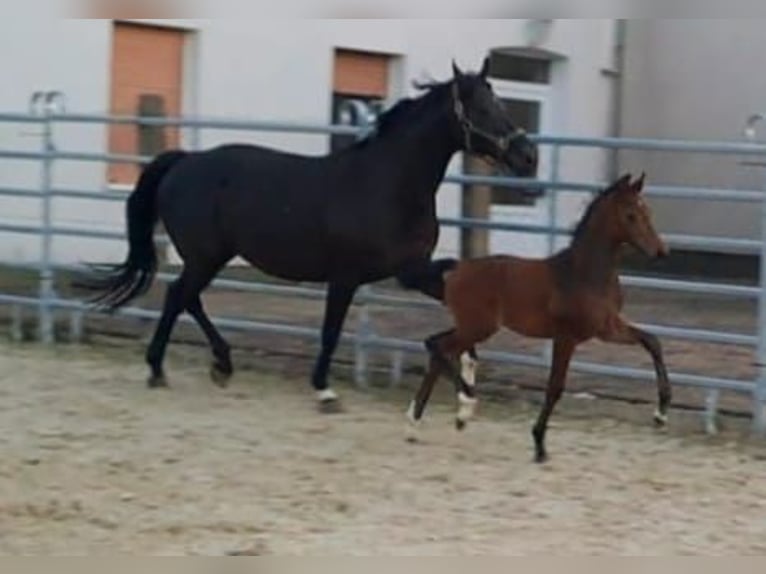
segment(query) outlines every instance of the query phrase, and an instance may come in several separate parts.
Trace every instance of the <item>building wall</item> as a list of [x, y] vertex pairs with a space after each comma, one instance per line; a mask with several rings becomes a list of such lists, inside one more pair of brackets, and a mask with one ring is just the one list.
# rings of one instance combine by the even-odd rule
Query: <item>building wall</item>
[[[387, 53], [398, 57], [394, 68], [392, 100], [414, 93], [410, 82], [427, 74], [437, 79], [448, 78], [453, 56], [463, 68], [476, 69], [489, 48], [525, 44], [527, 20], [294, 20], [290, 21], [164, 20], [155, 23], [191, 30], [184, 80], [183, 114], [216, 117], [316, 122], [329, 122], [334, 48], [345, 48]], [[0, 66], [13, 81], [0, 86], [0, 111], [25, 111], [31, 92], [40, 89], [59, 89], [66, 94], [70, 112], [105, 113], [109, 106], [111, 22], [102, 20], [60, 20], [14, 22], [0, 21]], [[611, 82], [601, 71], [611, 65], [614, 20], [558, 20], [544, 46], [567, 57], [556, 83], [554, 132], [598, 137], [609, 134]], [[329, 138], [309, 135], [261, 134], [205, 130], [198, 141], [205, 147], [228, 141], [250, 141], [305, 153], [325, 153]], [[56, 200], [55, 217], [59, 225], [83, 224], [114, 229], [123, 229], [123, 206]], [[92, 190], [105, 188], [105, 166], [59, 161], [55, 174], [56, 186]], [[63, 126], [56, 127], [56, 143], [64, 150], [104, 151], [107, 145], [107, 130], [101, 126]], [[121, 258], [126, 247], [120, 243], [111, 244], [56, 238], [57, 258], [67, 260]], [[607, 156], [600, 152], [566, 152], [561, 175], [576, 180], [602, 180]], [[33, 149], [41, 143], [28, 126], [0, 124], [0, 149]], [[0, 185], [37, 186], [40, 166], [0, 160], [13, 168], [0, 170]], [[10, 236], [0, 247], [0, 260], [34, 260], [37, 256], [37, 238]], [[39, 214], [36, 203], [0, 197], [0, 220], [35, 220]], [[437, 196], [440, 216], [460, 216], [460, 188], [446, 184]], [[563, 225], [577, 218], [585, 200], [582, 196], [563, 196], [559, 205]], [[460, 236], [455, 228], [443, 228], [439, 248], [440, 254], [457, 253]], [[189, 145], [192, 135], [185, 130], [181, 140]], [[451, 168], [457, 170], [462, 163], [457, 158]]]
[[[622, 121], [622, 135], [632, 137], [733, 141], [741, 141], [744, 122], [751, 112], [766, 110], [766, 74], [762, 73], [766, 42], [762, 22], [756, 20], [630, 20], [627, 25], [626, 56]], [[626, 169], [646, 169], [650, 183], [763, 190], [764, 171], [741, 166], [741, 157], [639, 152], [622, 152], [619, 165]], [[656, 220], [663, 230], [684, 233], [750, 238], [759, 236], [759, 212], [750, 204], [724, 203], [653, 199]]]

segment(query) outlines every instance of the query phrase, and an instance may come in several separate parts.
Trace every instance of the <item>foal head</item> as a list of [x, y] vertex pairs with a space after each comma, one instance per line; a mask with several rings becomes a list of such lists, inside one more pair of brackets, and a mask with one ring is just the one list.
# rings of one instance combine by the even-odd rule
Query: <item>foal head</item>
[[632, 183], [630, 174], [626, 174], [611, 186], [605, 193], [605, 197], [601, 198], [603, 202], [604, 211], [603, 221], [609, 235], [616, 244], [628, 243], [650, 257], [663, 257], [669, 254], [669, 250], [655, 229], [652, 221], [651, 212], [642, 195], [645, 178], [645, 174]]
[[528, 138], [526, 132], [514, 125], [506, 108], [493, 91], [487, 79], [490, 59], [486, 58], [479, 74], [465, 73], [453, 62], [453, 78], [451, 85], [453, 109], [460, 141], [460, 149], [469, 153], [487, 157], [494, 162], [507, 167], [511, 172], [521, 177], [532, 176], [536, 174], [538, 158], [537, 146]]

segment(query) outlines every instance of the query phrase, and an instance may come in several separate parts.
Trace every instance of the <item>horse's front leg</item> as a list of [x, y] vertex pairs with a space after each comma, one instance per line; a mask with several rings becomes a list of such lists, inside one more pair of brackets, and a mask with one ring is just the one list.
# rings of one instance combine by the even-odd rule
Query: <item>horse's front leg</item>
[[553, 357], [543, 405], [532, 431], [535, 447], [535, 462], [542, 463], [548, 459], [545, 443], [548, 421], [556, 404], [562, 396], [565, 384], [568, 367], [577, 344], [576, 340], [566, 336], [557, 336], [553, 342]]
[[664, 426], [668, 420], [668, 411], [672, 397], [672, 390], [664, 360], [661, 343], [657, 337], [629, 323], [621, 317], [617, 316], [611, 321], [607, 332], [600, 334], [599, 338], [607, 342], [622, 344], [640, 344], [650, 355], [653, 361], [657, 379], [658, 403], [654, 416], [654, 422], [659, 426]]

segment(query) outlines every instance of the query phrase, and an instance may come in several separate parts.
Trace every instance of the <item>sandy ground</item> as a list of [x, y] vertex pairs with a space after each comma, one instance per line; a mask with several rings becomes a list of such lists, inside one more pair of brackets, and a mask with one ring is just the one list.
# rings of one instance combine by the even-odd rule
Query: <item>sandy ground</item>
[[210, 385], [202, 359], [188, 359], [182, 350], [170, 353], [171, 391], [147, 391], [143, 385], [145, 374], [138, 344], [126, 350], [59, 347], [55, 350], [0, 345], [0, 552], [4, 554], [227, 554], [381, 554], [390, 555], [501, 554], [753, 554], [766, 552], [766, 457], [762, 445], [743, 442], [732, 436], [714, 439], [670, 429], [667, 433], [601, 416], [575, 416], [565, 403], [555, 417], [549, 436], [550, 464], [532, 465], [529, 426], [535, 411], [526, 403], [483, 405], [478, 419], [461, 435], [452, 429], [452, 405], [446, 389], [436, 397], [419, 445], [404, 442], [404, 394], [380, 390], [363, 393], [342, 387], [347, 413], [330, 418], [316, 413], [304, 379], [286, 379], [244, 370], [224, 392]]

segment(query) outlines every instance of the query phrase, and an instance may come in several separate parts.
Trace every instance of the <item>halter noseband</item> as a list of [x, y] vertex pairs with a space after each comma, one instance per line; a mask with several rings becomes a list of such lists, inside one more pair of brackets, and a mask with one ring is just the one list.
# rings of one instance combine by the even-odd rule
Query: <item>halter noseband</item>
[[455, 114], [464, 136], [465, 150], [471, 153], [477, 153], [471, 144], [473, 137], [479, 136], [490, 142], [498, 151], [500, 155], [506, 153], [510, 146], [511, 142], [526, 136], [526, 131], [520, 128], [515, 129], [514, 132], [503, 136], [499, 136], [490, 133], [476, 126], [472, 121], [465, 113], [464, 105], [459, 96], [457, 84], [454, 83], [452, 89]]

